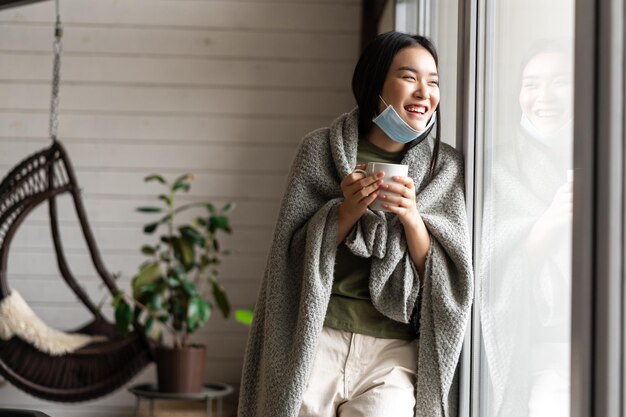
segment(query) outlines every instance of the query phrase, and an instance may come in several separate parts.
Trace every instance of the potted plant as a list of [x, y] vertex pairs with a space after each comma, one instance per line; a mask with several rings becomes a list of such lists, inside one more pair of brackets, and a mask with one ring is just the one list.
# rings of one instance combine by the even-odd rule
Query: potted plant
[[[141, 252], [149, 258], [139, 266], [139, 271], [132, 279], [132, 297], [123, 292], [118, 293], [113, 301], [116, 323], [122, 333], [127, 333], [129, 327], [136, 319], [151, 337], [160, 341], [156, 354], [159, 390], [163, 392], [197, 392], [202, 390], [204, 375], [206, 347], [192, 343], [190, 336], [207, 322], [216, 305], [225, 318], [229, 316], [231, 308], [227, 295], [217, 278], [217, 268], [227, 251], [221, 249], [218, 239], [219, 232], [232, 233], [228, 216], [235, 204], [229, 203], [219, 210], [211, 203], [205, 202], [175, 206], [175, 196], [179, 193], [189, 191], [194, 176], [186, 174], [169, 183], [160, 175], [154, 174], [145, 178], [145, 182], [159, 182], [167, 191], [159, 194], [160, 206], [138, 207], [138, 212], [159, 214], [160, 218], [145, 225], [144, 234], [152, 235], [161, 232], [154, 244], [141, 246]], [[200, 208], [205, 213], [196, 217], [189, 223], [177, 224], [176, 220], [180, 214], [194, 208]], [[207, 299], [208, 291], [212, 296]]]

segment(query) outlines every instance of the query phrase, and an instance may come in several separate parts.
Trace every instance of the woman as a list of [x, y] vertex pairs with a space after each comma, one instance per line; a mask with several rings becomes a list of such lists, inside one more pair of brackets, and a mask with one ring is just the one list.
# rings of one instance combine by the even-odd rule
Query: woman
[[[303, 139], [291, 169], [248, 343], [240, 395], [239, 416], [427, 416], [448, 416], [456, 414], [453, 383], [472, 298], [471, 262], [463, 190], [462, 159], [454, 149], [440, 142], [438, 119], [439, 94], [436, 50], [426, 38], [391, 32], [379, 36], [365, 49], [354, 71], [352, 86], [358, 107], [336, 119], [329, 127], [314, 131]], [[353, 171], [371, 159], [390, 161], [409, 165], [408, 177], [394, 177], [392, 184], [383, 187], [378, 173], [368, 177]], [[388, 212], [367, 209], [383, 188], [393, 194], [384, 200]]]

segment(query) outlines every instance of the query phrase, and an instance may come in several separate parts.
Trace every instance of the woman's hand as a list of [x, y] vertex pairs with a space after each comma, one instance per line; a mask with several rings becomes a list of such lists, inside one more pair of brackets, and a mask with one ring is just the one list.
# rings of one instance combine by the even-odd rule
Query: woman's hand
[[550, 205], [533, 226], [526, 241], [526, 248], [530, 255], [541, 259], [541, 257], [554, 252], [559, 245], [564, 245], [567, 240], [563, 238], [567, 233], [571, 231], [573, 214], [573, 182], [568, 181], [557, 190]]
[[[345, 213], [354, 218], [358, 219], [364, 214], [370, 204], [375, 200], [378, 195], [378, 190], [383, 183], [382, 179], [385, 173], [380, 172], [375, 175], [367, 177], [363, 174], [359, 172], [353, 172], [344, 178], [340, 185], [344, 198], [342, 205]], [[364, 169], [366, 165], [357, 165], [355, 169]]]
[[383, 205], [389, 211], [397, 215], [403, 226], [410, 256], [417, 269], [420, 276], [424, 277], [426, 258], [431, 244], [430, 235], [416, 206], [416, 193], [414, 183], [411, 177], [395, 176], [391, 178], [395, 183], [384, 184], [382, 189], [392, 194], [381, 194], [379, 198], [384, 202]]
[[421, 221], [421, 217], [416, 206], [416, 194], [413, 179], [409, 177], [399, 176], [395, 176], [391, 179], [396, 183], [391, 183], [383, 185], [382, 189], [393, 194], [380, 194], [380, 198], [383, 202], [383, 206], [391, 212], [397, 215], [402, 224], [406, 227], [416, 227]]
[[[382, 180], [384, 173], [380, 172], [375, 175], [367, 177], [363, 173], [353, 172], [344, 178], [340, 185], [345, 200], [339, 206], [339, 220], [337, 240], [337, 244], [341, 243], [349, 231], [365, 212], [367, 208], [378, 196], [378, 191], [383, 182]], [[365, 169], [365, 165], [357, 165], [355, 169]]]
[[546, 211], [541, 217], [538, 222], [545, 229], [545, 233], [555, 233], [560, 235], [565, 229], [571, 227], [573, 215], [573, 182], [569, 181], [557, 189], [557, 191], [550, 205]]

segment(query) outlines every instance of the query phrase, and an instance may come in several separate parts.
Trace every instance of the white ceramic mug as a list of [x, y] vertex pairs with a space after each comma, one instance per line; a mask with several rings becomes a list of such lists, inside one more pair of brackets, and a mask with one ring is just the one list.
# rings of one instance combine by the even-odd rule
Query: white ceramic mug
[[[386, 163], [380, 162], [368, 162], [365, 170], [356, 169], [354, 172], [359, 172], [367, 176], [371, 176], [381, 171], [385, 173], [383, 180], [384, 184], [395, 183], [392, 179], [393, 176], [408, 176], [408, 165]], [[369, 205], [370, 210], [389, 211], [382, 206], [385, 204], [385, 200], [380, 200], [380, 195], [384, 194], [387, 195], [394, 195], [395, 193], [385, 191], [381, 189], [379, 192], [379, 197]]]

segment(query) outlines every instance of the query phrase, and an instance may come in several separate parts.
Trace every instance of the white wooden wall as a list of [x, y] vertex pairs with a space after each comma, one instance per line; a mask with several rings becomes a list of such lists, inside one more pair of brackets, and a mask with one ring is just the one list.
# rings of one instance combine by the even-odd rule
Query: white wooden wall
[[[143, 258], [138, 249], [147, 240], [140, 230], [149, 217], [134, 211], [135, 207], [153, 203], [159, 187], [143, 183], [143, 176], [157, 171], [171, 178], [189, 171], [197, 175], [191, 191], [181, 202], [211, 200], [220, 205], [231, 200], [238, 204], [233, 216], [234, 234], [223, 239], [223, 245], [236, 251], [224, 263], [220, 275], [235, 307], [250, 307], [255, 301], [290, 161], [301, 137], [310, 130], [327, 124], [337, 115], [354, 107], [349, 84], [357, 55], [360, 0], [61, 0], [61, 13], [65, 24], [59, 135], [74, 162], [91, 223], [109, 270], [122, 273], [121, 284], [125, 289]], [[46, 2], [0, 11], [0, 175], [4, 175], [18, 161], [49, 143], [47, 136], [51, 78], [54, 2]], [[10, 256], [10, 285], [20, 291], [37, 313], [52, 326], [69, 330], [89, 317], [59, 277], [53, 256], [46, 209], [33, 212], [16, 237]], [[225, 321], [216, 314], [196, 338], [209, 346], [207, 379], [238, 384], [248, 328], [231, 320]], [[94, 402], [70, 406], [39, 401], [6, 385], [0, 388], [0, 407], [37, 408], [54, 416], [130, 416], [134, 399], [124, 390]], [[61, 203], [61, 221], [69, 260], [76, 275], [96, 301], [107, 295], [96, 278], [68, 200]], [[154, 380], [152, 365], [133, 382]]]

